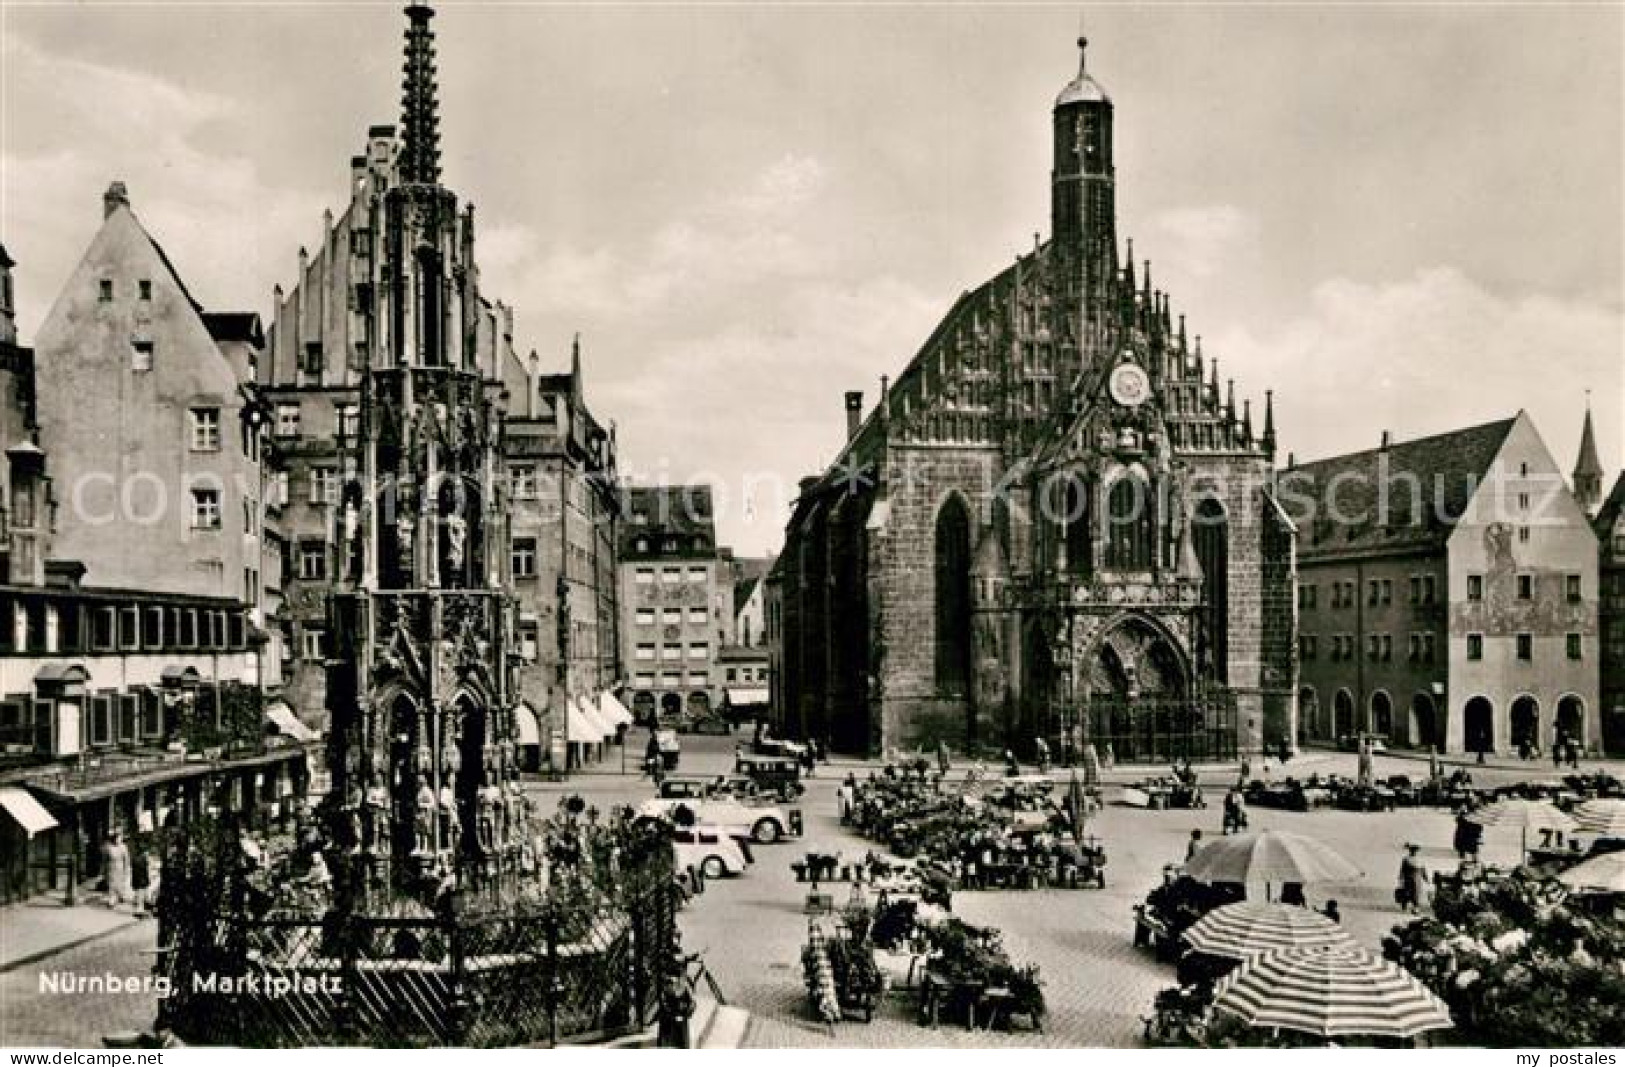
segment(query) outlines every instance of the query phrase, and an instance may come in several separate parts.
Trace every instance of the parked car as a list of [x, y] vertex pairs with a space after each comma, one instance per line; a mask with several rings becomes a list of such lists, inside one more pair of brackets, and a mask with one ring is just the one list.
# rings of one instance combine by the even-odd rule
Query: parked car
[[677, 870], [697, 869], [708, 879], [742, 875], [752, 862], [743, 845], [722, 828], [700, 824], [686, 828], [680, 827], [673, 830], [673, 844]]
[[1338, 747], [1345, 751], [1355, 752], [1359, 750], [1362, 740], [1369, 743], [1371, 753], [1382, 753], [1386, 751], [1386, 735], [1376, 733], [1366, 732], [1364, 733], [1353, 733], [1341, 735], [1338, 740]]
[[668, 727], [663, 727], [656, 730], [654, 736], [660, 752], [663, 766], [666, 771], [675, 770], [679, 764], [681, 747], [676, 730]]
[[759, 792], [774, 795], [786, 803], [803, 795], [805, 788], [800, 781], [802, 766], [798, 758], [788, 755], [741, 754], [736, 757], [735, 773], [752, 781]]
[[803, 824], [800, 809], [784, 809], [772, 803], [745, 804], [736, 798], [714, 795], [706, 798], [681, 798], [657, 797], [646, 801], [637, 808], [637, 816], [673, 819], [677, 808], [687, 807], [692, 814], [695, 825], [720, 827], [727, 832], [764, 844], [773, 843], [785, 838], [800, 835]]

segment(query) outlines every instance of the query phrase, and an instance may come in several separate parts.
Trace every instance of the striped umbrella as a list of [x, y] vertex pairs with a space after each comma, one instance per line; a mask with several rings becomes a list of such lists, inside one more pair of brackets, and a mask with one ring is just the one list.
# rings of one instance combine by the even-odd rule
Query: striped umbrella
[[1348, 881], [1361, 877], [1361, 871], [1341, 855], [1316, 839], [1288, 831], [1269, 830], [1261, 832], [1231, 835], [1212, 841], [1200, 849], [1185, 866], [1185, 873], [1200, 882], [1230, 882], [1307, 883]]
[[1530, 831], [1550, 830], [1563, 833], [1572, 832], [1576, 827], [1576, 821], [1548, 801], [1514, 797], [1503, 797], [1467, 815], [1468, 820], [1486, 828], [1499, 827], [1515, 828], [1520, 831], [1523, 851], [1528, 852], [1528, 836]]
[[1268, 952], [1292, 948], [1323, 946], [1353, 947], [1356, 943], [1338, 924], [1320, 913], [1301, 906], [1255, 902], [1241, 902], [1216, 908], [1189, 928], [1183, 936], [1193, 950], [1211, 955], [1242, 960]]
[[1252, 1027], [1298, 1031], [1324, 1038], [1355, 1036], [1408, 1039], [1427, 1031], [1445, 1029], [1453, 1025], [1447, 1005], [1405, 970], [1359, 946], [1320, 946], [1280, 950], [1249, 958], [1216, 985], [1214, 1009], [1230, 1013]]
[[1560, 874], [1558, 880], [1573, 889], [1583, 892], [1614, 893], [1625, 893], [1625, 852], [1612, 852], [1593, 857]]
[[1625, 798], [1596, 798], [1582, 803], [1573, 813], [1579, 830], [1600, 836], [1625, 838]]

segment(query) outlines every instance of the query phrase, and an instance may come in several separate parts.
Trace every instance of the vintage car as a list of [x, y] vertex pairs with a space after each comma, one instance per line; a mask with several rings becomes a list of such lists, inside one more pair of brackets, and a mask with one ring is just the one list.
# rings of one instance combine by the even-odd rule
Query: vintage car
[[709, 776], [687, 775], [668, 777], [660, 783], [658, 796], [664, 799], [697, 799], [732, 798], [747, 804], [755, 804], [763, 801], [758, 795], [756, 783], [748, 777], [740, 775], [721, 775]]
[[672, 834], [676, 868], [681, 871], [697, 868], [708, 880], [743, 874], [753, 860], [744, 845], [720, 827], [701, 825], [676, 828]]
[[735, 798], [714, 795], [706, 798], [677, 798], [659, 797], [643, 802], [635, 811], [640, 818], [672, 819], [680, 824], [683, 820], [676, 817], [676, 809], [686, 807], [692, 815], [693, 824], [719, 827], [730, 833], [764, 844], [774, 843], [787, 837], [798, 836], [802, 833], [802, 814], [799, 809], [785, 809], [773, 804], [746, 804]]
[[1382, 753], [1386, 751], [1386, 735], [1377, 733], [1366, 732], [1364, 733], [1352, 733], [1341, 735], [1338, 739], [1338, 746], [1342, 751], [1356, 752], [1360, 750], [1362, 742], [1366, 743], [1372, 753]]
[[738, 776], [748, 778], [760, 793], [773, 795], [786, 802], [793, 801], [806, 791], [801, 781], [801, 763], [793, 756], [749, 754], [736, 755], [735, 771]]
[[659, 750], [663, 767], [667, 771], [675, 770], [679, 765], [681, 746], [676, 730], [668, 727], [662, 727], [655, 731], [654, 738]]
[[1130, 806], [1156, 810], [1206, 808], [1206, 800], [1200, 785], [1192, 785], [1171, 776], [1163, 776], [1143, 780], [1123, 787], [1119, 796], [1120, 803]]

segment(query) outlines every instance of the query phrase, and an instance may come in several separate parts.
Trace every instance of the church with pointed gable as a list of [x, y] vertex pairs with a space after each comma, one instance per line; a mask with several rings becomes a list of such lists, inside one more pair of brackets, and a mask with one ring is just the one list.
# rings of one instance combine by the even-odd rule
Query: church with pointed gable
[[839, 751], [873, 753], [946, 743], [956, 749], [1009, 749], [1029, 759], [1041, 738], [1056, 755], [1091, 744], [1121, 761], [1222, 758], [1295, 739], [1294, 529], [1272, 492], [1275, 433], [1269, 399], [1257, 415], [1203, 349], [1117, 232], [1112, 100], [1081, 60], [1079, 72], [1054, 101], [1050, 235], [997, 276], [962, 295], [865, 418], [860, 395], [848, 393], [849, 440], [827, 473], [803, 480], [771, 582], [779, 639], [775, 703], [787, 734], [820, 738]]

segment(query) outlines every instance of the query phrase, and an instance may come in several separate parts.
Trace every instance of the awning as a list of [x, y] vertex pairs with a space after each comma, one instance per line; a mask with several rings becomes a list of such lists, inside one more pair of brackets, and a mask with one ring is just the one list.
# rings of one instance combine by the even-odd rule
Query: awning
[[528, 704], [521, 702], [514, 707], [514, 716], [517, 733], [517, 741], [519, 745], [540, 745], [541, 741], [539, 724], [535, 712]]
[[566, 704], [566, 739], [571, 744], [598, 744], [602, 742], [604, 735], [595, 717], [591, 716], [589, 710], [573, 699]]
[[70, 684], [83, 684], [89, 680], [89, 673], [81, 663], [59, 663], [43, 664], [36, 672], [34, 679], [35, 683]]
[[770, 700], [769, 691], [764, 687], [745, 687], [741, 688], [725, 688], [725, 696], [729, 705], [737, 707], [768, 704]]
[[279, 732], [297, 741], [304, 742], [318, 740], [320, 735], [300, 720], [286, 701], [278, 699], [268, 704], [265, 710], [266, 719], [276, 727]]
[[594, 730], [598, 733], [600, 740], [613, 737], [618, 733], [616, 726], [603, 717], [597, 709], [595, 701], [590, 696], [578, 696], [577, 700], [583, 711], [593, 725]]
[[18, 786], [0, 787], [0, 805], [31, 838], [36, 833], [58, 827], [58, 822], [39, 802], [30, 792]]
[[163, 683], [167, 685], [196, 684], [202, 681], [201, 676], [194, 666], [171, 665], [163, 669], [160, 676]]
[[603, 718], [613, 726], [632, 725], [636, 719], [611, 691], [605, 690], [600, 694], [598, 710]]

